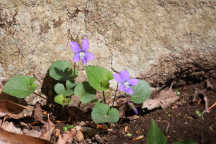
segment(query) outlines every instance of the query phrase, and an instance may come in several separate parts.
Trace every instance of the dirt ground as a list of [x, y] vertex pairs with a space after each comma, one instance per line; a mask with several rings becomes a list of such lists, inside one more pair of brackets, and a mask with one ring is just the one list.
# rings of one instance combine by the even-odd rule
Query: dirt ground
[[[201, 81], [194, 83], [189, 83], [179, 87], [174, 88], [179, 91], [180, 100], [175, 104], [164, 110], [160, 109], [156, 109], [152, 111], [146, 111], [139, 108], [139, 113], [138, 117], [134, 116], [132, 111], [128, 110], [126, 113], [126, 118], [122, 119], [116, 124], [111, 126], [109, 125], [104, 125], [100, 128], [97, 129], [97, 135], [99, 135], [103, 142], [109, 144], [142, 144], [146, 143], [147, 133], [151, 125], [151, 120], [153, 119], [161, 129], [164, 133], [168, 141], [168, 143], [172, 143], [176, 141], [182, 141], [186, 139], [190, 139], [195, 141], [199, 144], [214, 144], [216, 139], [216, 121], [216, 107], [212, 108], [209, 113], [204, 113], [203, 116], [200, 116], [195, 112], [198, 111], [201, 113], [205, 110], [205, 103], [203, 99], [205, 95], [208, 100], [209, 106], [216, 102], [216, 98], [215, 93], [215, 89], [210, 88], [206, 88], [206, 81]], [[197, 100], [193, 101], [196, 90], [204, 90], [198, 95]], [[86, 138], [91, 138], [93, 143], [101, 143], [96, 140], [86, 135]], [[211, 79], [212, 86], [216, 84], [216, 79]], [[128, 137], [128, 133], [132, 135]], [[108, 130], [111, 129], [111, 131]]]
[[[180, 95], [181, 99], [177, 103], [170, 107], [164, 110], [158, 109], [144, 113], [144, 112], [140, 114], [138, 119], [130, 121], [121, 121], [120, 124], [115, 127], [116, 133], [114, 134], [109, 134], [110, 138], [108, 143], [113, 144], [122, 143], [127, 144], [134, 143], [138, 144], [142, 144], [146, 143], [146, 139], [147, 133], [151, 125], [151, 119], [155, 120], [157, 124], [161, 129], [164, 133], [167, 138], [168, 143], [172, 143], [176, 141], [181, 141], [185, 139], [191, 139], [195, 141], [199, 144], [214, 144], [216, 139], [216, 121], [215, 123], [216, 117], [216, 108], [214, 108], [208, 113], [203, 113], [203, 118], [197, 115], [196, 112], [197, 110], [203, 112], [205, 108], [204, 103], [202, 100], [203, 94], [198, 95], [201, 97], [194, 102], [192, 101], [193, 99], [195, 88], [201, 89], [205, 89], [206, 82], [197, 82], [199, 83], [185, 85], [178, 88]], [[208, 97], [209, 105], [215, 103], [216, 99], [215, 90], [208, 89], [204, 94]], [[130, 137], [125, 136], [124, 131], [125, 126], [129, 126], [129, 132], [133, 135]], [[144, 138], [140, 140], [133, 140], [137, 137], [143, 135]], [[212, 80], [215, 84], [216, 81]]]

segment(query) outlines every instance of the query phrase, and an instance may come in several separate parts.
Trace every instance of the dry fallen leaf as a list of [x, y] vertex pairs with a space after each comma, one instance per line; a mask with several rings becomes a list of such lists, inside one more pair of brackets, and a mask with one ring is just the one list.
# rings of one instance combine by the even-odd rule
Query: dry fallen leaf
[[210, 80], [208, 78], [206, 81], [206, 88], [208, 89], [209, 88], [213, 90], [214, 88], [214, 87]]
[[133, 120], [135, 120], [141, 118], [137, 115], [135, 115], [127, 117], [128, 119], [132, 121]]
[[166, 89], [159, 92], [155, 92], [152, 94], [156, 95], [153, 97], [155, 98], [149, 99], [143, 102], [142, 108], [148, 108], [146, 109], [150, 110], [161, 107], [162, 108], [164, 109], [168, 107], [179, 99], [179, 97], [175, 95], [177, 94], [172, 90], [172, 83], [169, 89]]
[[[71, 130], [64, 133], [65, 134], [59, 135], [59, 137], [57, 143], [57, 144], [61, 144], [72, 143], [73, 139], [76, 135], [76, 130], [77, 129], [73, 128]], [[57, 130], [57, 133], [60, 133], [60, 130]]]
[[[17, 119], [24, 117], [28, 115], [30, 116], [32, 113], [33, 108], [29, 106], [25, 106], [14, 102], [9, 100], [0, 100], [0, 110], [1, 116], [7, 116], [12, 118]], [[23, 111], [25, 110], [26, 110], [24, 114]], [[27, 112], [28, 110], [28, 114]]]
[[144, 135], [141, 135], [132, 139], [133, 141], [137, 141], [143, 139], [144, 137]]
[[47, 121], [44, 126], [44, 131], [42, 133], [40, 137], [42, 139], [48, 140], [49, 141], [51, 137], [51, 135], [55, 127], [55, 126], [50, 119], [48, 119], [48, 123]]
[[100, 137], [101, 136], [97, 134], [96, 133], [95, 138], [98, 142], [103, 144], [104, 142], [104, 140]]
[[10, 122], [6, 121], [1, 125], [1, 128], [7, 131], [12, 132], [18, 134], [23, 134], [22, 129], [20, 128], [14, 127], [16, 126], [12, 123], [14, 122]]
[[41, 131], [39, 131], [32, 129], [26, 129], [26, 128], [22, 130], [23, 134], [34, 137], [40, 137], [41, 133]]
[[78, 142], [80, 142], [84, 141], [84, 136], [81, 130], [77, 130], [76, 135], [75, 137]]
[[3, 144], [52, 144], [48, 141], [37, 138], [25, 135], [20, 134], [16, 134], [11, 132], [6, 131], [1, 128], [0, 129], [0, 143]]
[[33, 116], [36, 121], [40, 121], [41, 123], [46, 124], [46, 123], [43, 119], [43, 112], [41, 108], [41, 105], [38, 103], [36, 103], [34, 110]]

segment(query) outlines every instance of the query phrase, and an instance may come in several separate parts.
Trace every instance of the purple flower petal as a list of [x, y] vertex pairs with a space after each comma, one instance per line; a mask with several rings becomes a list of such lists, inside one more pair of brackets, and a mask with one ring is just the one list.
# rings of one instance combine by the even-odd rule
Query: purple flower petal
[[131, 88], [127, 88], [125, 91], [127, 94], [132, 95], [133, 94], [133, 90]]
[[131, 109], [133, 110], [136, 115], [138, 115], [138, 111], [134, 104], [129, 102], [128, 104]]
[[86, 65], [87, 65], [87, 58], [85, 56], [82, 60], [83, 64]]
[[77, 53], [81, 50], [79, 44], [76, 42], [71, 41], [70, 44], [70, 46], [74, 52], [75, 53]]
[[139, 80], [137, 79], [131, 79], [129, 80], [128, 81], [130, 86], [134, 86], [138, 84]]
[[84, 38], [82, 41], [82, 50], [86, 51], [89, 47], [89, 43], [87, 38]]
[[126, 89], [124, 84], [120, 84], [119, 89], [121, 91], [125, 91]]
[[138, 115], [138, 111], [136, 107], [135, 106], [132, 108], [135, 114]]
[[129, 80], [130, 76], [128, 72], [126, 70], [122, 70], [120, 73], [120, 78], [121, 76], [122, 81], [126, 81]]
[[85, 59], [86, 57], [87, 61], [92, 60], [94, 59], [94, 55], [90, 53], [86, 52], [85, 55]]
[[80, 57], [79, 53], [75, 53], [73, 60], [75, 62], [79, 62], [80, 61]]
[[121, 79], [120, 74], [113, 74], [114, 79], [119, 83], [125, 82]]

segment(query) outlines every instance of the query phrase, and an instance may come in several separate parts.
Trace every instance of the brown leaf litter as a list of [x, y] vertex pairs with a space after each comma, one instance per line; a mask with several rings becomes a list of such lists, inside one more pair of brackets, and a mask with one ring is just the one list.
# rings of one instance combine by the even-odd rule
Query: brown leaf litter
[[142, 108], [148, 108], [146, 109], [150, 110], [161, 107], [163, 109], [167, 108], [168, 107], [179, 99], [179, 98], [176, 94], [172, 89], [173, 85], [173, 82], [170, 87], [168, 88], [170, 89], [167, 89], [159, 91], [156, 90], [151, 93], [150, 99], [147, 100], [143, 102]]
[[[27, 116], [31, 116], [33, 108], [29, 106], [25, 106], [14, 102], [9, 100], [0, 100], [0, 109], [1, 117], [5, 117], [5, 119], [8, 117], [12, 118], [17, 119]], [[28, 110], [26, 111], [23, 113], [24, 110]]]
[[3, 130], [4, 129], [0, 128], [0, 143], [3, 144], [26, 144], [24, 143], [33, 144], [50, 144], [50, 142], [39, 138], [36, 138], [34, 137], [21, 134], [17, 134]]

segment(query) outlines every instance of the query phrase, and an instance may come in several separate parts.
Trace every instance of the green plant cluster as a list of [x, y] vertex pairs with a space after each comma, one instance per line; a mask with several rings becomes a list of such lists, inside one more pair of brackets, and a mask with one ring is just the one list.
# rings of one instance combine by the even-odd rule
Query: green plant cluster
[[[79, 83], [75, 82], [75, 77], [77, 77], [78, 71], [74, 69], [70, 63], [66, 61], [59, 60], [52, 63], [49, 69], [49, 76], [59, 82], [53, 87], [57, 95], [54, 97], [54, 101], [60, 105], [65, 106], [70, 103], [71, 96], [75, 95], [80, 97], [80, 101], [84, 104], [89, 103], [96, 99], [96, 95], [97, 91], [104, 91], [109, 89], [109, 81], [113, 79], [113, 73], [103, 67], [91, 65], [85, 67], [85, 71], [89, 80], [84, 82]], [[7, 93], [13, 96], [20, 98], [24, 98], [28, 96], [33, 93], [37, 86], [33, 77], [21, 75], [13, 78], [9, 80], [3, 88], [3, 92]], [[100, 102], [101, 100], [96, 101], [91, 114], [92, 120], [96, 123], [116, 123], [119, 119], [119, 112], [116, 108], [112, 108], [107, 105], [109, 104], [104, 104]], [[134, 94], [130, 96], [131, 101], [137, 104], [139, 104], [149, 98], [150, 94], [150, 87], [148, 83], [143, 80], [139, 80], [139, 83], [133, 87]]]
[[[112, 107], [105, 103], [102, 103], [100, 99], [96, 99], [96, 92], [103, 92], [109, 89], [109, 80], [115, 79], [120, 85], [119, 90], [124, 92], [131, 98], [128, 101], [132, 107], [132, 108], [137, 115], [138, 113], [136, 108], [131, 102], [138, 104], [140, 104], [150, 97], [150, 87], [148, 83], [143, 80], [131, 79], [129, 77], [129, 73], [125, 70], [121, 71], [120, 74], [114, 74], [109, 70], [99, 66], [91, 65], [87, 66], [87, 62], [94, 59], [94, 55], [88, 52], [89, 44], [88, 39], [84, 38], [82, 42], [82, 49], [77, 42], [70, 41], [70, 46], [74, 52], [74, 56], [73, 61], [78, 62], [80, 61], [84, 64], [86, 73], [88, 78], [88, 81], [78, 83], [74, 80], [78, 75], [78, 70], [75, 69], [75, 64], [73, 65], [67, 61], [59, 60], [52, 63], [49, 69], [49, 76], [57, 81], [57, 83], [54, 87], [56, 94], [54, 101], [60, 105], [65, 106], [69, 104], [72, 96], [80, 96], [80, 101], [84, 104], [94, 102], [94, 106], [91, 114], [92, 120], [96, 123], [114, 123], [118, 121], [120, 116], [119, 112], [116, 108]], [[37, 87], [35, 83], [35, 79], [32, 77], [20, 75], [9, 80], [3, 88], [3, 92], [7, 93], [10, 95], [20, 98], [24, 98], [30, 95], [34, 92]]]

